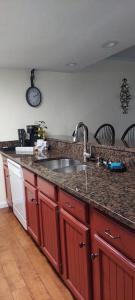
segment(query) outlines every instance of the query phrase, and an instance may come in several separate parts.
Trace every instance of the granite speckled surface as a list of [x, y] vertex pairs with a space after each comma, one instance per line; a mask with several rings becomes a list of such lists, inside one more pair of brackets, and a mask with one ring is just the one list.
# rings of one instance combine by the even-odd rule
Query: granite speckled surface
[[[24, 167], [34, 172], [38, 175], [44, 178], [57, 185], [61, 188], [85, 202], [105, 213], [109, 215], [118, 221], [132, 229], [135, 230], [135, 168], [129, 168], [127, 172], [121, 173], [117, 173], [111, 172], [102, 166], [97, 166], [97, 164], [92, 162], [87, 163], [87, 171], [76, 172], [68, 174], [57, 173], [44, 167], [40, 162], [35, 162], [35, 157], [26, 155], [18, 155], [11, 153], [6, 153], [5, 156], [12, 159]], [[62, 155], [62, 153], [55, 151], [50, 151], [47, 157], [71, 157], [68, 155]]]

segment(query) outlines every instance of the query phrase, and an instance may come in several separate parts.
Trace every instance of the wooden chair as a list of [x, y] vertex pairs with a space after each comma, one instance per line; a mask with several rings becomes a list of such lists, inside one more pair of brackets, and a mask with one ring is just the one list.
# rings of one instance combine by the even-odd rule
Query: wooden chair
[[135, 123], [131, 125], [126, 129], [121, 138], [122, 141], [126, 147], [135, 147]]
[[101, 125], [97, 130], [94, 136], [94, 137], [98, 143], [98, 144], [109, 145], [114, 145], [115, 143], [115, 132], [114, 127], [110, 124], [106, 124], [108, 123]]

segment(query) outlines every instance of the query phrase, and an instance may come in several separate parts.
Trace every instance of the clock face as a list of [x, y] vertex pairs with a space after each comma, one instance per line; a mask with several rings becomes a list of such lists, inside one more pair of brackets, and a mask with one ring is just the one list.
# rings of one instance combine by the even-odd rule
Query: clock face
[[29, 105], [33, 107], [36, 107], [40, 105], [41, 101], [41, 94], [40, 90], [36, 87], [32, 87], [28, 88], [28, 89], [26, 93], [26, 99]]

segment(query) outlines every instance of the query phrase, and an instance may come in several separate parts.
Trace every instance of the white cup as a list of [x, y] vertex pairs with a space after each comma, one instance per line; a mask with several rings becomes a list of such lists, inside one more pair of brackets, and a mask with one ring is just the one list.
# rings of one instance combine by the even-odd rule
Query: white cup
[[44, 140], [42, 139], [38, 139], [37, 142], [37, 147], [42, 147], [44, 144]]

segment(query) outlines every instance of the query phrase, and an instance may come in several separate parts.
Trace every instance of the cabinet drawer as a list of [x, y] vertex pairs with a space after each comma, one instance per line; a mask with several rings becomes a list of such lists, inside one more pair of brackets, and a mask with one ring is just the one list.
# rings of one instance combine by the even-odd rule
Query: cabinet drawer
[[28, 182], [34, 186], [36, 186], [36, 175], [32, 172], [24, 168], [23, 169], [24, 180]]
[[88, 219], [88, 213], [87, 204], [84, 203], [70, 195], [61, 190], [59, 192], [59, 202], [61, 207], [65, 209], [65, 210], [69, 212], [74, 216], [81, 221], [85, 223], [87, 223]]
[[39, 190], [44, 194], [54, 201], [57, 202], [57, 190], [55, 185], [51, 183], [40, 177], [37, 177], [37, 184], [38, 190]]
[[127, 229], [123, 226], [117, 223], [110, 218], [106, 216], [95, 210], [93, 210], [91, 214], [91, 227], [92, 235], [97, 234], [101, 237], [108, 242], [118, 250], [130, 258], [135, 261], [135, 233], [132, 232]]

